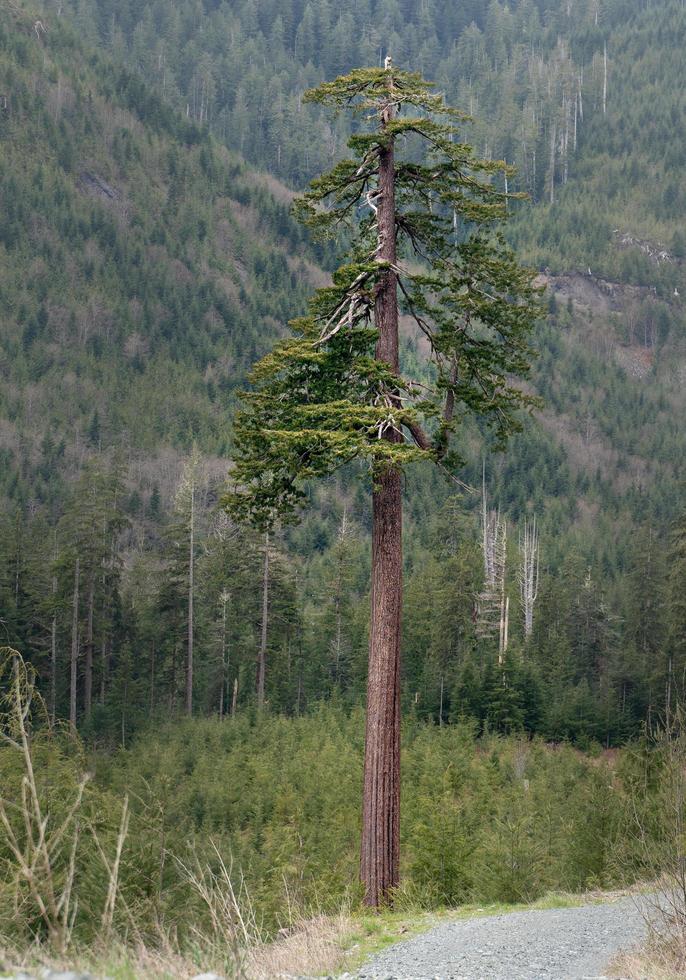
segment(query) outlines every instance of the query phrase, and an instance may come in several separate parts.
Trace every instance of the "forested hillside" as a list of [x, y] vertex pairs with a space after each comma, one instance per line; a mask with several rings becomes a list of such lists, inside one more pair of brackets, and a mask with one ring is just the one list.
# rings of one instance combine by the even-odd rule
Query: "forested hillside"
[[0, 485], [7, 505], [2, 522], [2, 624], [9, 637], [31, 651], [45, 679], [55, 670], [58, 710], [66, 707], [59, 694], [68, 684], [69, 619], [65, 610], [79, 580], [88, 678], [97, 641], [98, 681], [86, 680], [85, 715], [93, 698], [104, 699], [113, 643], [116, 664], [132, 657], [131, 610], [122, 611], [118, 589], [124, 555], [143, 552], [157, 562], [162, 551], [172, 554], [175, 544], [160, 540], [163, 517], [175, 493], [183, 454], [196, 439], [214, 472], [224, 478], [230, 441], [229, 407], [248, 366], [302, 306], [314, 268], [301, 257], [303, 235], [288, 215], [287, 194], [278, 199], [199, 127], [179, 117], [130, 72], [83, 48], [66, 20], [39, 21], [14, 7], [0, 25], [2, 96], [2, 357], [4, 382], [0, 396], [2, 431]]
[[433, 79], [449, 100], [477, 119], [469, 134], [479, 152], [515, 164], [519, 173], [515, 183], [539, 203], [557, 206], [536, 208], [534, 219], [527, 217], [520, 232], [537, 261], [560, 269], [585, 268], [630, 281], [642, 273], [654, 284], [656, 274], [639, 248], [628, 255], [615, 248], [614, 231], [659, 242], [683, 259], [685, 191], [681, 177], [686, 160], [683, 142], [674, 138], [685, 125], [684, 95], [678, 84], [685, 13], [678, 0], [564, 0], [519, 0], [513, 3], [436, 0], [341, 0], [266, 0], [234, 3], [194, 0], [119, 3], [114, 0], [66, 0], [59, 9], [71, 10], [82, 35], [109, 48], [189, 118], [203, 124], [246, 158], [298, 187], [342, 152], [348, 124], [342, 117], [334, 127], [323, 112], [300, 102], [304, 88], [360, 65], [380, 64], [385, 54]]
[[[181, 710], [186, 703], [190, 614], [194, 674], [191, 701], [194, 712], [240, 712], [253, 706], [256, 658], [266, 657], [269, 708], [295, 714], [330, 696], [355, 705], [363, 697], [366, 663], [369, 513], [367, 491], [347, 474], [312, 494], [314, 506], [303, 524], [266, 539], [229, 523], [216, 508], [231, 454], [231, 411], [248, 367], [301, 309], [333, 257], [315, 249], [288, 214], [290, 192], [342, 154], [347, 129], [300, 102], [306, 86], [392, 52], [396, 62], [432, 77], [448, 99], [475, 116], [464, 130], [480, 154], [505, 158], [519, 168], [510, 190], [527, 190], [530, 203], [513, 202], [508, 236], [550, 286], [531, 383], [545, 405], [503, 454], [486, 458], [487, 497], [508, 524], [506, 588], [512, 621], [503, 685], [495, 638], [479, 621], [477, 596], [484, 590], [480, 491], [486, 438], [472, 425], [463, 436], [468, 462], [460, 476], [473, 493], [420, 467], [409, 477], [403, 697], [419, 718], [445, 723], [471, 716], [481, 729], [526, 729], [546, 736], [617, 743], [635, 732], [682, 680], [686, 620], [683, 605], [686, 551], [670, 527], [682, 510], [686, 350], [682, 298], [685, 294], [684, 93], [679, 81], [685, 10], [677, 0], [492, 4], [363, 0], [247, 3], [66, 1], [7, 5], [0, 26], [2, 388], [0, 392], [0, 490], [7, 505], [0, 526], [0, 621], [9, 641], [33, 659], [56, 715], [76, 718], [86, 732], [123, 741], [151, 714]], [[537, 517], [540, 576], [530, 632], [526, 635], [520, 592], [524, 522]], [[407, 322], [404, 355], [410, 362], [422, 339]]]
[[239, 159], [218, 146], [199, 126], [180, 118], [130, 72], [81, 47], [67, 22], [57, 19], [35, 29], [32, 18], [16, 14], [2, 22], [2, 83], [3, 307], [9, 315], [3, 330], [4, 363], [12, 375], [2, 394], [9, 449], [27, 443], [29, 468], [18, 474], [3, 467], [2, 488], [20, 502], [51, 503], [58, 488], [53, 479], [41, 481], [38, 460], [61, 452], [73, 463], [91, 448], [104, 450], [125, 440], [130, 447], [147, 449], [200, 439], [206, 452], [227, 453], [227, 406], [248, 365], [304, 302], [307, 274], [298, 254], [302, 233], [287, 216], [287, 207], [253, 179]]

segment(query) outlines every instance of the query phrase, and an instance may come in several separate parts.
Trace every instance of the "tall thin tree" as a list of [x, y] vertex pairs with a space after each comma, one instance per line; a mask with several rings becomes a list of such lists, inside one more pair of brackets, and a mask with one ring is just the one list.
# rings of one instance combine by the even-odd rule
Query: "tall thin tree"
[[195, 587], [194, 583], [195, 567], [195, 521], [196, 493], [195, 474], [192, 473], [190, 483], [189, 543], [188, 604], [186, 695], [186, 712], [191, 716], [193, 709], [193, 682], [194, 660], [194, 597]]
[[74, 568], [74, 579], [72, 603], [72, 624], [70, 670], [70, 724], [72, 728], [76, 728], [77, 710], [77, 690], [79, 643], [79, 591], [80, 569], [80, 560], [77, 555]]
[[525, 519], [523, 530], [520, 534], [519, 541], [520, 566], [519, 571], [520, 596], [524, 622], [524, 633], [526, 640], [530, 637], [533, 630], [533, 617], [534, 607], [538, 596], [539, 574], [539, 534], [535, 514], [532, 520]]
[[[336, 110], [349, 109], [361, 116], [359, 128], [349, 141], [352, 155], [315, 180], [296, 211], [315, 232], [334, 236], [343, 231], [349, 244], [347, 260], [311, 301], [310, 314], [292, 323], [292, 333], [255, 367], [247, 404], [236, 420], [235, 486], [225, 502], [234, 513], [267, 529], [277, 516], [291, 518], [304, 498], [303, 481], [326, 475], [357, 458], [368, 461], [372, 477], [372, 569], [367, 712], [360, 872], [368, 905], [389, 902], [399, 878], [400, 724], [400, 624], [402, 597], [402, 469], [411, 462], [428, 459], [452, 468], [460, 458], [449, 451], [450, 437], [466, 413], [486, 416], [502, 440], [518, 424], [516, 410], [534, 401], [510, 380], [526, 373], [531, 354], [527, 339], [538, 309], [532, 273], [522, 268], [492, 225], [505, 217], [505, 197], [490, 178], [508, 170], [502, 162], [480, 161], [458, 137], [458, 125], [465, 116], [448, 106], [419, 75], [396, 69], [388, 59], [384, 68], [360, 69], [307, 93], [305, 98]], [[400, 364], [399, 302], [428, 341], [433, 365], [420, 380], [403, 375]]]
[[222, 589], [219, 596], [219, 603], [221, 607], [220, 648], [221, 663], [220, 680], [219, 709], [219, 717], [221, 718], [225, 715], [226, 705], [228, 674], [227, 637], [227, 606], [231, 598], [231, 593], [226, 589]]
[[195, 569], [200, 497], [205, 488], [205, 475], [202, 457], [195, 445], [185, 466], [176, 494], [175, 504], [176, 518], [171, 528], [172, 535], [183, 556], [177, 567], [186, 580], [186, 605], [187, 613], [186, 632], [187, 636], [186, 655], [185, 708], [187, 714], [191, 715], [193, 711], [194, 678], [195, 602]]
[[57, 534], [56, 529], [53, 533], [53, 563], [51, 579], [51, 588], [52, 610], [50, 636], [51, 634], [51, 665], [49, 714], [51, 724], [55, 725], [56, 715], [57, 691], [57, 638], [58, 616], [57, 591], [58, 586], [57, 567]]
[[269, 550], [270, 546], [269, 533], [266, 532], [264, 538], [263, 570], [262, 581], [262, 605], [260, 643], [258, 655], [256, 688], [257, 692], [257, 705], [259, 712], [265, 708], [265, 690], [267, 649], [269, 622], [269, 591], [270, 559]]

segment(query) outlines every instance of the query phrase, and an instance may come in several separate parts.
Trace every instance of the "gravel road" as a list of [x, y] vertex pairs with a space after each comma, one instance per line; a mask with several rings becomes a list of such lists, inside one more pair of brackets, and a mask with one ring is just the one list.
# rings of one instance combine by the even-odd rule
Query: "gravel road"
[[624, 898], [613, 902], [573, 908], [521, 911], [442, 924], [426, 933], [388, 948], [357, 973], [358, 978], [441, 980], [582, 980], [610, 976], [604, 972], [610, 959], [618, 952], [639, 943], [645, 932], [645, 923], [634, 899]]

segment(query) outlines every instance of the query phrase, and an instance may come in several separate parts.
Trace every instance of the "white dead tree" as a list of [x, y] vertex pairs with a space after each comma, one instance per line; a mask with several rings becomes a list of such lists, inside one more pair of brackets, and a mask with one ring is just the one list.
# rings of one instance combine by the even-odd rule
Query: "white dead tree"
[[509, 614], [509, 596], [505, 596], [504, 585], [504, 575], [503, 580], [501, 600], [501, 608], [499, 628], [499, 653], [498, 662], [501, 668], [504, 664], [505, 656], [508, 646]]
[[501, 520], [499, 512], [489, 511], [484, 478], [482, 490], [482, 546], [484, 565], [484, 583], [482, 592], [477, 596], [477, 634], [482, 637], [498, 636], [499, 644], [499, 665], [503, 664], [508, 644], [509, 612], [509, 598], [505, 593], [507, 527], [506, 522]]
[[605, 40], [603, 51], [603, 78], [602, 101], [602, 107], [603, 115], [606, 116], [607, 102], [608, 67], [607, 48], [607, 43]]
[[535, 515], [532, 521], [525, 520], [523, 530], [519, 536], [519, 553], [520, 559], [519, 576], [520, 596], [524, 622], [524, 631], [526, 639], [531, 635], [533, 627], [533, 616], [534, 606], [538, 595], [539, 573], [539, 535]]

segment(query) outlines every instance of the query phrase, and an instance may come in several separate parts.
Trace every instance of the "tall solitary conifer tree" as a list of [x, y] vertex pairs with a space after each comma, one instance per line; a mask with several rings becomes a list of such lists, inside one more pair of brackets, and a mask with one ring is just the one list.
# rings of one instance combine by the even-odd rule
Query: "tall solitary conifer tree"
[[[527, 340], [538, 309], [531, 271], [522, 268], [492, 226], [505, 217], [505, 196], [495, 185], [509, 169], [502, 163], [479, 160], [458, 137], [457, 125], [466, 118], [443, 101], [419, 75], [396, 69], [388, 58], [385, 68], [359, 69], [306, 93], [305, 100], [358, 113], [361, 125], [347, 144], [353, 153], [311, 184], [311, 189], [296, 204], [296, 214], [318, 234], [341, 237], [347, 244], [347, 260], [311, 301], [309, 314], [291, 323], [293, 333], [255, 366], [245, 407], [236, 420], [235, 488], [225, 502], [235, 514], [267, 529], [276, 518], [292, 517], [303, 498], [303, 483], [357, 459], [369, 462], [373, 502], [372, 576], [361, 867], [366, 902], [374, 907], [389, 901], [399, 878], [400, 725], [400, 633], [402, 594], [402, 471], [411, 462], [429, 459], [448, 467], [459, 463], [449, 439], [466, 413], [487, 417], [501, 439], [519, 425], [515, 412], [533, 401], [510, 380], [527, 372], [531, 353]], [[422, 378], [409, 378], [400, 370], [399, 303], [427, 338], [431, 357]]]

